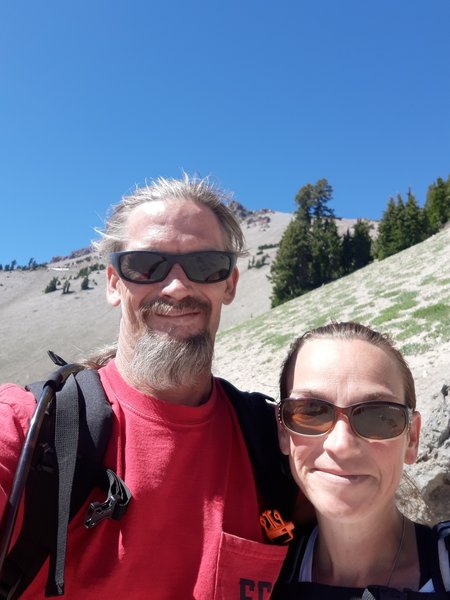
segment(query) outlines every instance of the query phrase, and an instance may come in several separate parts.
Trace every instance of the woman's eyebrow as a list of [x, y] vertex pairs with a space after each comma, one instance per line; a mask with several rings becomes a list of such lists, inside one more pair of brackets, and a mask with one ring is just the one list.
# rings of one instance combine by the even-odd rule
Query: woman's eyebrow
[[293, 388], [295, 389], [291, 390], [290, 395], [299, 396], [305, 396], [317, 398], [324, 398], [328, 395], [318, 390], [311, 389], [307, 388], [303, 388], [299, 389]]
[[[358, 401], [394, 401], [401, 402], [401, 398], [386, 390], [387, 391], [380, 391], [364, 393], [358, 396]], [[329, 394], [321, 390], [306, 388], [295, 388], [290, 392], [290, 396], [301, 397], [313, 397], [319, 399], [329, 400]]]
[[384, 401], [400, 401], [402, 400], [392, 393], [386, 390], [387, 391], [378, 392], [374, 392], [362, 395], [363, 400]]

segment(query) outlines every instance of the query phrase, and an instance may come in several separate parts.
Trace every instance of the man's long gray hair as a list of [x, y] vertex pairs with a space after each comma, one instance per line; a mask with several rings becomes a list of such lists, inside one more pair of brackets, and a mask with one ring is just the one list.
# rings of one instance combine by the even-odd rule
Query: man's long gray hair
[[133, 209], [147, 202], [173, 200], [181, 202], [192, 201], [208, 207], [217, 218], [223, 233], [227, 251], [235, 252], [238, 256], [245, 255], [245, 242], [242, 230], [238, 220], [228, 205], [231, 199], [229, 195], [215, 186], [207, 179], [190, 178], [186, 173], [181, 179], [171, 179], [159, 178], [142, 187], [138, 187], [131, 193], [123, 197], [120, 203], [112, 207], [112, 211], [105, 224], [104, 230], [97, 230], [102, 239], [92, 244], [106, 261], [110, 253], [122, 251], [127, 241], [128, 232], [127, 227], [129, 215]]

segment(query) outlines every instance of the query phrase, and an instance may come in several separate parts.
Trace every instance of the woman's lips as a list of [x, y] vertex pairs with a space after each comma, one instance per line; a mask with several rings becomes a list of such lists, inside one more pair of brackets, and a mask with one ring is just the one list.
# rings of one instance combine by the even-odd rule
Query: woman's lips
[[339, 483], [358, 483], [364, 481], [370, 476], [366, 474], [351, 473], [343, 471], [322, 469], [313, 469], [313, 473], [319, 476], [324, 478], [329, 481]]

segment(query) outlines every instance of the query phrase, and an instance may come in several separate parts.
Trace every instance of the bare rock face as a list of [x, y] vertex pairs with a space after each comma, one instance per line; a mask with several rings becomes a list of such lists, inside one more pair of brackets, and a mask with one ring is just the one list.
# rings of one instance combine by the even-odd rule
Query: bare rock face
[[433, 522], [449, 518], [450, 502], [450, 400], [447, 386], [443, 386], [442, 390], [433, 397], [433, 407], [426, 420], [422, 425], [422, 432], [421, 449], [415, 465], [411, 468], [410, 472], [421, 491], [422, 496], [429, 510], [429, 519]]
[[228, 205], [228, 207], [240, 221], [243, 221], [253, 214], [253, 211], [246, 209], [243, 205], [238, 202], [234, 200], [232, 200]]

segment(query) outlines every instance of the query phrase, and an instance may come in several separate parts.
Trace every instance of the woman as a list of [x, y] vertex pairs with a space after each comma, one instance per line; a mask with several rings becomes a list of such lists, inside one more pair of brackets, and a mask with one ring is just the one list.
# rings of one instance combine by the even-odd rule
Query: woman
[[[283, 453], [289, 456], [292, 473], [298, 485], [314, 506], [318, 525], [306, 539], [299, 539], [291, 550], [291, 556], [272, 598], [344, 598], [413, 598], [418, 591], [423, 600], [429, 591], [432, 598], [449, 598], [439, 576], [436, 533], [429, 528], [414, 523], [401, 514], [396, 506], [395, 497], [401, 479], [404, 464], [412, 464], [417, 456], [421, 420], [416, 408], [414, 381], [405, 360], [387, 337], [357, 323], [333, 323], [306, 333], [294, 343], [283, 366], [280, 381], [281, 402], [278, 407], [280, 446]], [[407, 596], [399, 595], [398, 590], [411, 590]]]

